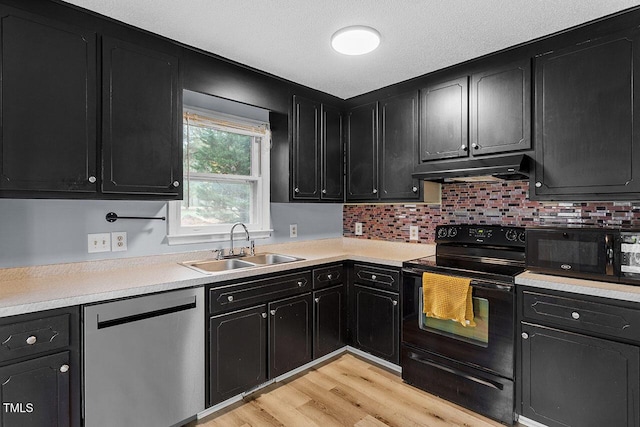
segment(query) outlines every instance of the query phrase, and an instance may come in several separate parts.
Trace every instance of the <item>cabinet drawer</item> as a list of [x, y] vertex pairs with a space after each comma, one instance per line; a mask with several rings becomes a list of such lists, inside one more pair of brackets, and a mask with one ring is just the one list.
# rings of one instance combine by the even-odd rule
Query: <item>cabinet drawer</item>
[[264, 303], [277, 299], [303, 292], [308, 292], [311, 290], [312, 278], [310, 270], [303, 272], [229, 285], [217, 288], [211, 288], [209, 291], [209, 309], [212, 314], [218, 313]]
[[533, 292], [523, 291], [522, 311], [524, 318], [543, 322], [547, 324], [568, 327], [575, 330], [595, 333], [628, 340], [640, 343], [640, 310], [633, 309], [606, 304], [590, 302], [577, 299], [546, 295]]
[[340, 284], [345, 282], [345, 278], [344, 267], [340, 264], [321, 268], [313, 269], [313, 289], [318, 289], [323, 288], [327, 286], [333, 285]]
[[383, 289], [399, 291], [400, 273], [396, 270], [382, 268], [359, 264], [354, 264], [354, 282], [364, 284]]
[[70, 314], [59, 315], [4, 325], [0, 325], [0, 362], [18, 358], [26, 356], [30, 356], [52, 350], [69, 346], [70, 342]]

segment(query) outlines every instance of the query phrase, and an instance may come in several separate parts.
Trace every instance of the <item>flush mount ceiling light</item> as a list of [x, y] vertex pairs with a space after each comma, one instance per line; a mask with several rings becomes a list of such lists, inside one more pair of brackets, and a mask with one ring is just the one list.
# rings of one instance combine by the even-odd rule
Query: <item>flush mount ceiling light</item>
[[376, 49], [380, 43], [380, 34], [374, 28], [363, 26], [350, 26], [339, 30], [332, 35], [331, 42], [333, 49], [340, 53], [347, 55], [362, 55], [370, 52]]

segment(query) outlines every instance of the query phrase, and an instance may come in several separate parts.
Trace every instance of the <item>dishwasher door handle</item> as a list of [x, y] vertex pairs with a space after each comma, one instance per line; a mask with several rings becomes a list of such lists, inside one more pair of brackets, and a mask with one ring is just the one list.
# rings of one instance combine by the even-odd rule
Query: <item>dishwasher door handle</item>
[[196, 296], [190, 296], [190, 297], [160, 302], [153, 306], [141, 307], [137, 310], [131, 310], [127, 313], [97, 313], [97, 329], [102, 329], [142, 320], [161, 316], [191, 309], [196, 308]]

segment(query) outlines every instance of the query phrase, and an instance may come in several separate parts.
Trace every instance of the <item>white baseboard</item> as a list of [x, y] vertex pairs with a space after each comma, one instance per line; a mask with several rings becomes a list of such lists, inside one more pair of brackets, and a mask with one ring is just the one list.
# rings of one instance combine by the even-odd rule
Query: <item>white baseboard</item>
[[528, 427], [547, 427], [546, 425], [519, 415], [517, 421], [521, 424]]
[[380, 365], [398, 373], [402, 371], [401, 367], [397, 365], [350, 346], [345, 346], [333, 352], [312, 361], [280, 376], [270, 380], [244, 393], [239, 394], [208, 408], [197, 414], [197, 419], [202, 419], [216, 412], [240, 401], [245, 397], [254, 393], [272, 384], [280, 382], [333, 358], [343, 353], [348, 352], [352, 353], [373, 363]]

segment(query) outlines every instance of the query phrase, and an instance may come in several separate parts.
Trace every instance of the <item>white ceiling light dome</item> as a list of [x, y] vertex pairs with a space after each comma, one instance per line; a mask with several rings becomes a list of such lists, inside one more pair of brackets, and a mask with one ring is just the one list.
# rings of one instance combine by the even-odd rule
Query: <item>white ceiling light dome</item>
[[338, 30], [331, 38], [331, 44], [334, 50], [345, 55], [362, 55], [373, 51], [380, 45], [380, 35], [378, 31], [370, 27], [364, 26], [350, 26]]

